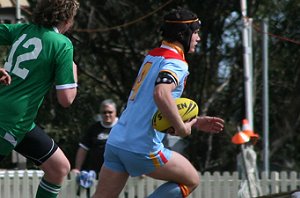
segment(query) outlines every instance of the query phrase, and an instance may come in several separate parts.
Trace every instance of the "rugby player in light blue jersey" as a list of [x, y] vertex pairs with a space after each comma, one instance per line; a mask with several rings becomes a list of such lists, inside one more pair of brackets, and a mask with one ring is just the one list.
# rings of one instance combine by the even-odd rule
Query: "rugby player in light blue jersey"
[[67, 107], [71, 105], [76, 96], [77, 90], [77, 67], [73, 60], [73, 46], [70, 40], [62, 34], [71, 28], [76, 14], [80, 4], [75, 0], [39, 0], [33, 15], [33, 23], [4, 24], [0, 24], [0, 45], [6, 45], [11, 47], [4, 64], [4, 68], [11, 77], [11, 82], [8, 86], [0, 85], [0, 161], [14, 150], [31, 160], [44, 171], [44, 175], [41, 181], [36, 194], [36, 198], [53, 198], [57, 197], [62, 183], [66, 175], [69, 173], [70, 165], [68, 160], [62, 151], [46, 133], [34, 123], [39, 108], [47, 92], [55, 85], [58, 101], [63, 107]]
[[192, 126], [204, 131], [216, 133], [223, 129], [223, 120], [215, 117], [198, 117], [188, 122], [184, 123], [179, 114], [174, 99], [181, 97], [185, 86], [186, 80], [189, 74], [188, 65], [185, 59], [185, 54], [194, 52], [197, 44], [200, 40], [199, 33], [200, 21], [195, 14], [187, 10], [180, 9], [172, 11], [165, 16], [162, 31], [163, 41], [160, 47], [152, 50], [148, 53], [143, 62], [127, 102], [126, 108], [122, 114], [118, 122], [112, 129], [106, 145], [104, 157], [104, 164], [100, 172], [98, 185], [93, 198], [117, 198], [125, 185], [129, 176], [135, 176], [146, 175], [153, 178], [167, 181], [152, 193], [148, 198], [179, 198], [186, 197], [196, 188], [199, 183], [199, 178], [197, 170], [192, 165], [185, 157], [178, 153], [165, 148], [162, 142], [165, 134], [153, 129], [151, 120], [155, 112], [159, 109], [162, 113], [171, 123], [174, 129], [175, 135], [183, 137], [190, 135]]

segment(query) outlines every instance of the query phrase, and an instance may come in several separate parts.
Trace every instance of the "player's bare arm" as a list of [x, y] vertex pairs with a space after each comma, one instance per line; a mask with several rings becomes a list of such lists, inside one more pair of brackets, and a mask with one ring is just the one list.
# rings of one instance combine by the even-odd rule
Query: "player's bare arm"
[[61, 106], [65, 107], [69, 107], [73, 102], [76, 96], [77, 92], [77, 88], [75, 87], [73, 88], [57, 90], [56, 91], [58, 101]]
[[[57, 96], [58, 101], [61, 106], [65, 107], [69, 107], [73, 102], [77, 94], [77, 87], [75, 87], [71, 88], [58, 90], [56, 90]], [[78, 82], [77, 71], [77, 66], [73, 61], [73, 70], [74, 80], [76, 84]]]
[[172, 135], [175, 135], [183, 137], [187, 136], [191, 134], [191, 127], [197, 120], [195, 119], [189, 122], [185, 123], [183, 122], [181, 117], [179, 113], [175, 102], [173, 97], [172, 96], [171, 91], [175, 88], [175, 84], [171, 83], [173, 84], [162, 84], [156, 85], [154, 92], [154, 99], [157, 105], [159, 110], [161, 111], [163, 116], [164, 116], [168, 119], [175, 130]]
[[74, 63], [76, 62], [73, 62], [73, 72], [75, 83], [79, 82], [78, 81], [77, 67], [78, 66]]

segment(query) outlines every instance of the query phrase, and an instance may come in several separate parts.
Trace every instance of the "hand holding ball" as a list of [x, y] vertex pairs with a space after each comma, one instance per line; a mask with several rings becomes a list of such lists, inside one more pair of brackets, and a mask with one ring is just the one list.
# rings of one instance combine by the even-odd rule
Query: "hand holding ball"
[[[197, 117], [199, 109], [197, 103], [190, 99], [186, 98], [178, 98], [174, 100], [177, 106], [178, 110], [178, 111], [183, 121], [185, 122]], [[161, 132], [167, 133], [168, 129], [172, 127], [170, 123], [162, 114], [159, 110], [154, 114], [154, 115], [152, 119], [152, 124], [153, 128]]]

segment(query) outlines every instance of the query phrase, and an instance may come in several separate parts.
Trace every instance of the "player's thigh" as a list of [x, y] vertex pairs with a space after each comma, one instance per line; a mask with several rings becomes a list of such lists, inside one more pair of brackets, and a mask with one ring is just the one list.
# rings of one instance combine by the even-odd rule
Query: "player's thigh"
[[28, 131], [22, 140], [15, 148], [15, 150], [19, 153], [20, 153], [27, 158], [31, 160], [38, 166], [39, 166], [43, 163], [54, 154], [58, 147], [52, 138], [49, 137], [40, 127], [36, 126], [34, 126], [36, 127], [29, 132]]
[[38, 166], [45, 172], [45, 178], [50, 182], [60, 183], [65, 175], [67, 175], [70, 169], [70, 165], [68, 160], [62, 151], [57, 145], [52, 138], [49, 137], [40, 127], [36, 126], [35, 128], [26, 134], [21, 142], [16, 146], [15, 150], [34, 162]]
[[153, 178], [163, 180], [176, 182], [177, 183], [186, 185], [192, 187], [198, 185], [200, 179], [197, 171], [191, 163], [185, 157], [180, 154], [176, 152], [172, 151], [172, 155], [168, 162], [163, 166], [158, 168], [153, 172], [147, 175]]
[[117, 198], [124, 187], [126, 183], [129, 176], [128, 173], [124, 172], [117, 172], [107, 168], [103, 165], [99, 174], [99, 178], [96, 191], [93, 197], [94, 198]]

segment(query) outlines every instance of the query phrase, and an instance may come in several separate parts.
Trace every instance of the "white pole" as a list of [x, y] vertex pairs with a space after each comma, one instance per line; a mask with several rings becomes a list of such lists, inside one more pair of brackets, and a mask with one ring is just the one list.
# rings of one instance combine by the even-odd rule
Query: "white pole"
[[18, 0], [16, 0], [16, 23], [20, 23], [21, 17], [21, 16], [20, 1]]
[[241, 0], [241, 5], [243, 21], [243, 29], [242, 33], [243, 37], [243, 50], [244, 56], [243, 54], [244, 68], [244, 76], [245, 96], [246, 116], [247, 120], [248, 118], [250, 128], [253, 130], [253, 89], [252, 74], [252, 70], [251, 63], [252, 63], [251, 59], [252, 55], [252, 51], [250, 43], [251, 42], [251, 38], [249, 38], [250, 31], [251, 29], [250, 20], [248, 20], [247, 15], [246, 8], [247, 10], [246, 4], [246, 0]]
[[269, 176], [269, 108], [269, 101], [268, 86], [268, 66], [269, 68], [268, 61], [268, 33], [267, 35], [268, 29], [268, 20], [264, 19], [262, 24], [263, 34], [263, 47], [262, 45], [263, 53], [263, 127], [264, 147], [264, 170]]
[[242, 16], [245, 17], [247, 16], [247, 5], [246, 0], [241, 0], [241, 8]]
[[248, 51], [249, 67], [250, 72], [249, 75], [249, 80], [250, 78], [249, 87], [250, 91], [249, 96], [250, 100], [248, 106], [250, 112], [249, 112], [247, 116], [248, 116], [249, 122], [252, 130], [254, 130], [254, 117], [253, 113], [254, 99], [253, 92], [254, 94], [254, 85], [255, 83], [253, 77], [253, 47], [252, 42], [253, 34], [252, 30], [253, 20], [252, 18], [248, 18], [247, 33], [248, 31], [248, 39], [249, 53]]

